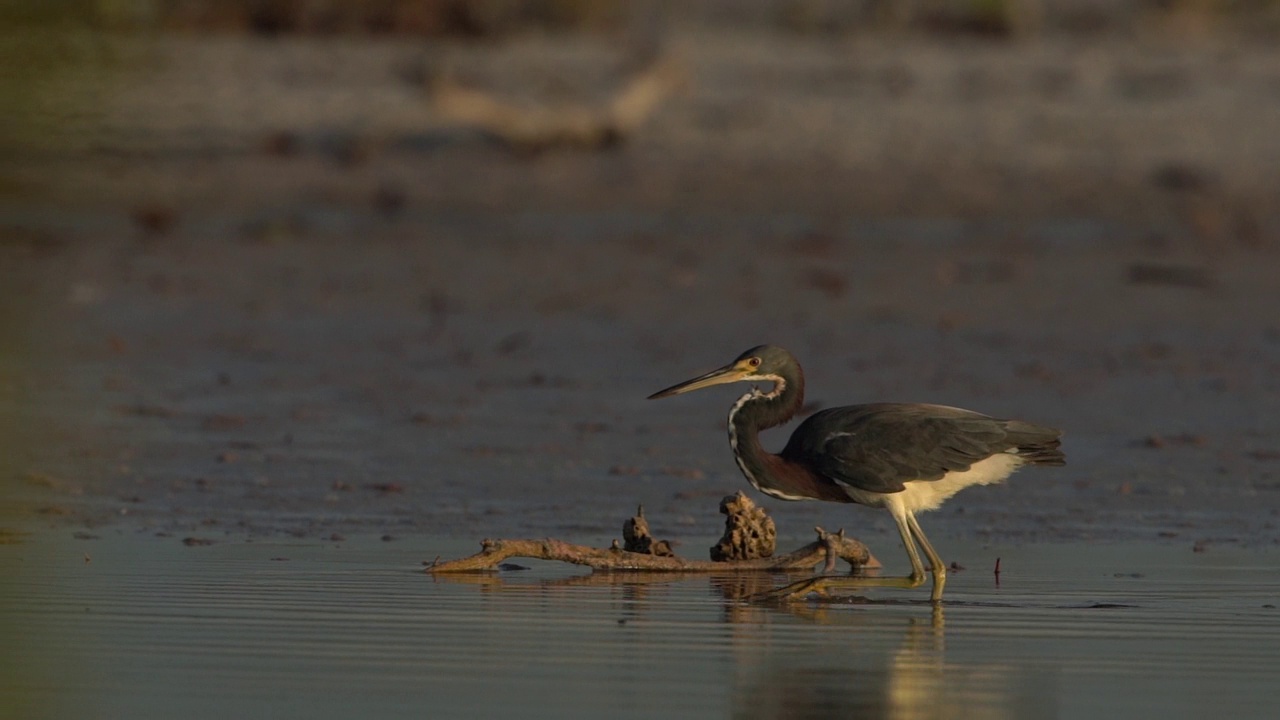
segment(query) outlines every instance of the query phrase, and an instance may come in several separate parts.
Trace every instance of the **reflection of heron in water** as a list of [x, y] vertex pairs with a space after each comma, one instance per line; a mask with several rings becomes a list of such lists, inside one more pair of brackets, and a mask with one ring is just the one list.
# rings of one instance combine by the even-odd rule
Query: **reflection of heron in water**
[[832, 627], [821, 635], [825, 645], [790, 645], [773, 629], [784, 625], [781, 610], [753, 605], [749, 609], [764, 616], [740, 617], [744, 631], [735, 638], [736, 677], [733, 718], [813, 718], [906, 719], [927, 718], [983, 718], [993, 720], [1032, 718], [1055, 715], [1044, 708], [1039, 677], [1011, 663], [955, 662], [947, 659], [942, 608], [935, 604], [932, 619], [843, 611], [830, 613], [826, 606], [787, 605], [785, 615]]

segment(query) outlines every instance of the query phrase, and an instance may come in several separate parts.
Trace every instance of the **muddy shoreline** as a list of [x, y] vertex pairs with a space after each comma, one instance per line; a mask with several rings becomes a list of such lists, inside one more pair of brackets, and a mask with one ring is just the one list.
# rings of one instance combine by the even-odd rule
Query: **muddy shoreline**
[[[1277, 111], [1280, 52], [1257, 46], [1030, 45], [842, 43], [737, 34], [673, 39], [692, 75], [691, 87], [617, 150], [520, 158], [434, 118], [413, 69], [448, 60], [494, 90], [581, 94], [609, 81], [614, 54], [594, 40], [557, 44], [535, 38], [489, 47], [433, 47], [401, 42], [163, 38], [145, 45], [102, 45], [115, 62], [97, 75], [60, 77], [20, 121], [59, 120], [0, 164], [6, 186], [0, 278], [4, 354], [0, 374], [7, 525], [85, 529], [120, 523], [177, 538], [344, 534], [608, 537], [639, 502], [663, 537], [714, 535], [718, 498], [742, 486], [721, 431], [733, 391], [674, 403], [645, 403], [647, 394], [764, 341], [790, 347], [806, 366], [814, 406], [876, 400], [937, 401], [1065, 427], [1068, 468], [1019, 474], [1003, 487], [972, 490], [927, 519], [931, 534], [1015, 540], [1273, 544], [1280, 541], [1280, 241], [1280, 139], [1256, 120]], [[816, 523], [875, 543], [896, 542], [886, 518], [842, 507], [769, 502], [782, 538], [807, 537]]]

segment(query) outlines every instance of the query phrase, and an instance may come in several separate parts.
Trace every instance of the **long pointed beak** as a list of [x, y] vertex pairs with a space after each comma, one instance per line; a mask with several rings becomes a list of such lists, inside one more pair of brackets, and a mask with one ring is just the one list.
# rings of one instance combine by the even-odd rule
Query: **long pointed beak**
[[743, 380], [749, 374], [735, 365], [729, 365], [700, 376], [675, 385], [650, 395], [648, 399], [657, 399], [685, 393], [711, 386], [736, 382]]

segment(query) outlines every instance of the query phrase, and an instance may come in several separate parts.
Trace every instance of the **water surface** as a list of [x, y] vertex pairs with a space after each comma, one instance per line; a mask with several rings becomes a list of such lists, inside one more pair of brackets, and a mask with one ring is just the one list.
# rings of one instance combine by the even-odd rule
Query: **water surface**
[[[864, 600], [767, 609], [733, 599], [777, 579], [592, 575], [558, 565], [528, 561], [529, 570], [442, 579], [421, 572], [423, 558], [471, 554], [475, 544], [415, 537], [389, 543], [365, 537], [335, 542], [232, 542], [191, 548], [178, 541], [111, 530], [89, 541], [51, 532], [0, 548], [4, 577], [5, 644], [11, 651], [1, 688], [13, 717], [700, 717], [929, 718], [1270, 717], [1280, 696], [1280, 554], [1215, 546], [1205, 553], [1154, 545], [952, 547], [968, 566], [949, 578], [946, 607], [937, 613], [915, 593], [877, 591]], [[1000, 584], [989, 571], [1001, 557]]]

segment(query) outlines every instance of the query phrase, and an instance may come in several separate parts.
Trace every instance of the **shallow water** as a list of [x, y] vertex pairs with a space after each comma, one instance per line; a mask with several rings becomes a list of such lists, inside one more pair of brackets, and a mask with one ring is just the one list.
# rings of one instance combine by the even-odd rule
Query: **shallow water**
[[[1204, 553], [1156, 545], [949, 547], [968, 569], [951, 575], [942, 612], [918, 601], [927, 593], [879, 591], [860, 601], [766, 609], [731, 599], [769, 579], [590, 575], [559, 565], [529, 561], [530, 570], [434, 579], [421, 571], [422, 559], [473, 553], [474, 543], [413, 538], [390, 543], [357, 537], [343, 542], [225, 542], [203, 548], [114, 529], [91, 541], [48, 532], [0, 549], [8, 666], [0, 681], [12, 717], [702, 717], [1068, 718], [1127, 717], [1271, 717], [1280, 694], [1280, 552], [1214, 546]], [[991, 569], [997, 556], [1003, 565], [998, 587]]]

